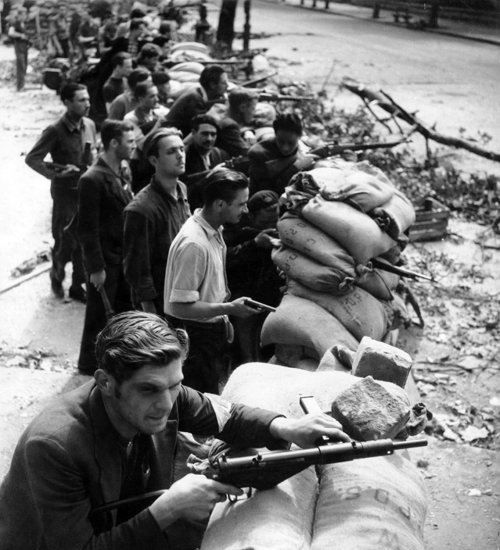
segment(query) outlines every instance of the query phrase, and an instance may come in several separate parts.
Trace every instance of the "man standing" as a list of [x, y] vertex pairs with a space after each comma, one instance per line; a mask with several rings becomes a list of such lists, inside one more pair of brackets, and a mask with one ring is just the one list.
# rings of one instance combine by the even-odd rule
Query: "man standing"
[[199, 114], [205, 114], [210, 108], [212, 104], [218, 101], [224, 102], [224, 95], [227, 89], [228, 83], [227, 75], [224, 69], [218, 65], [212, 65], [207, 67], [201, 72], [198, 86], [183, 93], [173, 104], [162, 125], [165, 126], [173, 126], [179, 129], [182, 133], [184, 137], [190, 132], [192, 119]]
[[273, 123], [275, 136], [264, 140], [254, 145], [249, 152], [250, 167], [249, 172], [251, 193], [266, 189], [274, 191], [281, 195], [292, 176], [300, 171], [312, 169], [317, 158], [300, 150], [300, 139], [302, 135], [302, 122], [296, 114], [286, 113], [277, 116]]
[[143, 150], [144, 154], [154, 168], [155, 172], [150, 184], [140, 191], [126, 208], [124, 238], [124, 266], [125, 276], [133, 292], [135, 305], [148, 312], [163, 313], [163, 290], [166, 264], [171, 243], [181, 227], [190, 215], [186, 187], [179, 179], [185, 169], [185, 160], [184, 145], [178, 130], [174, 128], [164, 128], [151, 133], [145, 140]]
[[[122, 161], [128, 161], [135, 145], [133, 127], [125, 122], [105, 120], [101, 129], [101, 138], [104, 151], [95, 164], [81, 177], [78, 187], [78, 235], [82, 246], [84, 261], [88, 277], [87, 286], [87, 300], [83, 332], [78, 363], [80, 373], [92, 375], [96, 369], [95, 343], [98, 332], [104, 328], [107, 315], [131, 309], [130, 290], [123, 275], [123, 225], [124, 209], [132, 198], [126, 173], [122, 166]], [[109, 300], [108, 311], [103, 303]]]
[[[70, 297], [85, 302], [85, 292], [82, 286], [85, 278], [83, 269], [81, 248], [73, 232], [65, 229], [74, 217], [77, 210], [77, 187], [80, 176], [91, 165], [96, 148], [96, 130], [94, 122], [87, 117], [90, 105], [87, 88], [80, 84], [70, 83], [61, 88], [60, 97], [66, 107], [66, 112], [58, 122], [46, 128], [33, 148], [26, 156], [26, 163], [34, 170], [51, 180], [51, 194], [53, 199], [52, 230], [54, 245], [52, 252], [53, 265], [50, 273], [52, 289], [56, 296], [63, 297], [64, 293], [62, 283], [65, 276], [65, 266], [70, 260], [73, 264], [72, 282], [69, 292]], [[50, 153], [53, 163], [47, 163], [43, 160]]]
[[230, 302], [225, 269], [226, 247], [222, 235], [222, 225], [226, 223], [237, 223], [243, 214], [247, 212], [248, 188], [247, 178], [241, 173], [221, 168], [209, 174], [204, 183], [204, 205], [184, 225], [172, 243], [166, 267], [164, 301], [165, 312], [173, 324], [186, 328], [191, 342], [190, 352], [184, 367], [185, 384], [193, 388], [215, 394], [219, 394], [219, 376], [225, 367], [223, 360], [227, 345], [232, 339], [232, 326], [227, 316], [246, 317], [255, 314], [256, 310], [245, 305], [242, 297]]
[[186, 147], [186, 169], [185, 173], [181, 178], [186, 184], [188, 188], [188, 198], [192, 211], [202, 205], [202, 191], [200, 186], [201, 182], [208, 172], [211, 169], [227, 160], [229, 156], [225, 151], [214, 146], [217, 137], [218, 125], [215, 119], [207, 114], [194, 116], [191, 126], [192, 128], [190, 135], [191, 139], [189, 143]]
[[22, 91], [24, 87], [27, 68], [29, 41], [26, 32], [27, 9], [21, 5], [16, 8], [12, 22], [8, 30], [8, 35], [13, 41], [16, 60], [16, 81], [17, 91]]
[[112, 72], [110, 76], [106, 81], [102, 89], [103, 97], [108, 111], [111, 104], [114, 99], [125, 91], [126, 87], [126, 80], [133, 70], [133, 65], [131, 56], [126, 52], [118, 52], [113, 57], [111, 61]]
[[[113, 318], [98, 337], [96, 349], [98, 367], [94, 380], [59, 398], [33, 421], [21, 437], [14, 453], [10, 470], [0, 488], [0, 549], [5, 550], [61, 550], [91, 548], [106, 550], [192, 550], [200, 546], [202, 533], [198, 530], [198, 540], [189, 540], [195, 530], [194, 524], [207, 519], [215, 503], [243, 492], [239, 488], [190, 473], [182, 477], [174, 469], [179, 429], [201, 436], [213, 435], [240, 448], [252, 446], [279, 449], [292, 442], [304, 447], [312, 447], [319, 436], [326, 435], [344, 441], [349, 440], [335, 420], [323, 413], [306, 415], [298, 419], [290, 419], [271, 411], [231, 403], [215, 396], [206, 396], [183, 385], [182, 362], [186, 354], [187, 340], [184, 331], [173, 330], [166, 321], [155, 315], [135, 311], [121, 314]], [[98, 509], [104, 504], [164, 489], [164, 493], [153, 502], [144, 500], [107, 511]]]

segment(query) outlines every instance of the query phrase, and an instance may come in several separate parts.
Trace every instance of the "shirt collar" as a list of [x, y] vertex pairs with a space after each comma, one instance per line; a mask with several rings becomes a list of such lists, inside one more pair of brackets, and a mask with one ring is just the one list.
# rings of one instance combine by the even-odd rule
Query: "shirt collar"
[[195, 211], [193, 215], [194, 220], [200, 225], [207, 235], [220, 239], [222, 235], [222, 226], [216, 229], [214, 229], [202, 215], [202, 209], [198, 207]]
[[82, 131], [84, 124], [83, 119], [84, 118], [80, 119], [79, 123], [75, 123], [69, 116], [66, 112], [63, 117], [63, 121], [66, 126], [70, 132], [73, 132], [78, 131], [78, 132]]
[[178, 182], [176, 187], [177, 193], [177, 201], [173, 195], [167, 192], [157, 180], [154, 175], [151, 180], [151, 187], [163, 197], [168, 200], [174, 203], [179, 202], [181, 199], [184, 203], [187, 199], [181, 186]]

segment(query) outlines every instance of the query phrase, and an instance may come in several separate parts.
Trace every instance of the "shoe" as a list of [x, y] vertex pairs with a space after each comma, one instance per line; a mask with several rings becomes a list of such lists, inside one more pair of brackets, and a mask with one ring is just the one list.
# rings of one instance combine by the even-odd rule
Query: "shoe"
[[71, 286], [69, 290], [69, 297], [74, 300], [85, 304], [87, 300], [86, 299], [86, 291], [80, 286]]
[[60, 298], [64, 298], [64, 290], [62, 284], [62, 283], [57, 277], [55, 274], [54, 268], [52, 268], [50, 272], [51, 287], [52, 291], [56, 297]]

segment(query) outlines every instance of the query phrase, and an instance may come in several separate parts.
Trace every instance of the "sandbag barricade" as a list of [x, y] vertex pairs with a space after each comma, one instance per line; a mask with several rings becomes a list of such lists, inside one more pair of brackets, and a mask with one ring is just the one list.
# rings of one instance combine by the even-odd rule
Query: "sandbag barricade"
[[[397, 452], [393, 456], [364, 459], [350, 462], [311, 467], [274, 488], [266, 491], [255, 491], [253, 497], [234, 503], [218, 503], [211, 516], [200, 550], [243, 550], [249, 548], [256, 550], [282, 549], [323, 550], [379, 550], [383, 548], [400, 548], [406, 550], [424, 550], [423, 529], [427, 507], [423, 481], [416, 467], [409, 461], [407, 453]], [[303, 415], [299, 405], [299, 395], [313, 395], [323, 410], [329, 410], [332, 402], [339, 393], [360, 379], [341, 372], [309, 372], [261, 363], [251, 363], [238, 367], [230, 377], [222, 394], [228, 400], [252, 406], [271, 409], [290, 417], [299, 417]], [[388, 391], [398, 395], [402, 390], [392, 383], [380, 382]]]

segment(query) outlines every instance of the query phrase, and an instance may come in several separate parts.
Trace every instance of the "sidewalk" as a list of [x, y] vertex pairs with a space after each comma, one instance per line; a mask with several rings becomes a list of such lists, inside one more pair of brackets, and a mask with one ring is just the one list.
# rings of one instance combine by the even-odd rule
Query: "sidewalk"
[[[423, 31], [408, 28], [408, 32], [426, 32], [451, 36], [487, 43], [500, 46], [500, 29], [497, 27], [493, 27], [455, 20], [439, 18], [439, 28], [435, 29], [428, 28]], [[405, 22], [395, 23], [394, 20], [392, 10], [380, 10], [379, 19], [372, 19], [373, 9], [369, 7], [356, 6], [351, 4], [345, 3], [330, 2], [328, 10], [324, 8], [324, 0], [317, 0], [317, 8], [312, 8], [312, 0], [304, 0], [304, 6], [301, 6], [300, 0], [283, 0], [286, 4], [296, 6], [297, 8], [313, 10], [354, 18], [370, 20], [377, 23], [388, 24], [400, 27], [405, 29]]]

